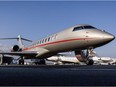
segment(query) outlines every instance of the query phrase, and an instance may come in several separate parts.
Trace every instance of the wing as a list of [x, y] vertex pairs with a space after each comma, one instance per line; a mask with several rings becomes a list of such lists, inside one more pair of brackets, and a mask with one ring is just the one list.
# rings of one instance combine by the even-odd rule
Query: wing
[[24, 56], [36, 56], [38, 53], [35, 51], [27, 51], [25, 52], [0, 52], [0, 54], [6, 54], [11, 55]]
[[35, 51], [28, 51], [14, 52], [0, 52], [0, 54], [4, 54], [2, 55], [6, 54], [11, 55], [24, 56], [36, 57], [40, 57], [44, 55], [50, 51], [48, 50], [43, 48], [39, 48]]

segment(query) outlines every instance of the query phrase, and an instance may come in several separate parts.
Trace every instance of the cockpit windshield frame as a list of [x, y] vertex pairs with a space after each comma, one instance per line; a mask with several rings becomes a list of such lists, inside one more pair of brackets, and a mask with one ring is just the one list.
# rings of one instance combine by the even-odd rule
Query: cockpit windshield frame
[[97, 29], [95, 27], [88, 25], [90, 26], [83, 26], [84, 28], [82, 29]]
[[85, 25], [87, 26], [82, 26], [74, 27], [73, 31], [75, 31], [85, 29], [98, 29], [94, 27], [89, 25]]

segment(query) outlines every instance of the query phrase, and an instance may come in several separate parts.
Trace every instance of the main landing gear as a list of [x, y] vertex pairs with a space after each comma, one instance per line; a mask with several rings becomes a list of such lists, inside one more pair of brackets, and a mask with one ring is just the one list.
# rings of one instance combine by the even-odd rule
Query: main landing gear
[[4, 64], [3, 63], [3, 55], [1, 53], [0, 58], [0, 65]]
[[[30, 65], [34, 64], [37, 65], [45, 65], [46, 64], [45, 59], [39, 59], [31, 60], [30, 58]], [[24, 61], [24, 57], [20, 57], [19, 61], [19, 65], [23, 65], [27, 62]]]
[[22, 56], [19, 60], [19, 65], [24, 65], [24, 58]]

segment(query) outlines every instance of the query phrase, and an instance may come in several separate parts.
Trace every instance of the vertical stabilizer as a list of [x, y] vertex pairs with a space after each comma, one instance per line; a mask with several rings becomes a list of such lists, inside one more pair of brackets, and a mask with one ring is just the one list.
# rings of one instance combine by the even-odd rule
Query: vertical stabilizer
[[20, 48], [23, 48], [24, 47], [21, 36], [22, 35], [18, 35], [17, 42], [18, 40], [18, 46], [19, 44]]
[[21, 48], [25, 47], [24, 46], [22, 40], [30, 42], [31, 42], [33, 41], [28, 39], [22, 38], [19, 34], [17, 37], [11, 38], [0, 38], [0, 40], [6, 40], [13, 39], [17, 39], [18, 43], [18, 46]]

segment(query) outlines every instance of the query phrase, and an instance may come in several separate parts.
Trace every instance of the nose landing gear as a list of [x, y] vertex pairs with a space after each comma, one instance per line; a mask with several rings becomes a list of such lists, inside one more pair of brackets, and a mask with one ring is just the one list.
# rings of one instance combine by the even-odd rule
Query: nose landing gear
[[94, 63], [95, 62], [91, 59], [88, 59], [86, 62], [87, 65], [93, 65]]
[[86, 64], [89, 65], [93, 65], [94, 63], [93, 59], [91, 58], [95, 56], [95, 53], [93, 52], [93, 48], [88, 48], [87, 51], [86, 56], [87, 60], [86, 58]]

